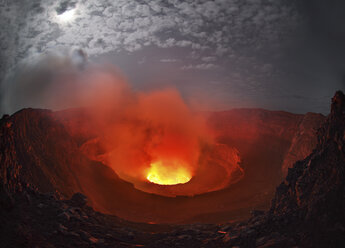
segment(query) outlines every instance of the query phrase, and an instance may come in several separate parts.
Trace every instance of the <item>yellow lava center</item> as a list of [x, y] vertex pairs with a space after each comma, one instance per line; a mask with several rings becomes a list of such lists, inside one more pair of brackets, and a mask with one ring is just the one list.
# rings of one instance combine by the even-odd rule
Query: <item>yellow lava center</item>
[[170, 185], [183, 184], [188, 182], [193, 177], [188, 169], [188, 168], [181, 163], [176, 161], [171, 162], [170, 160], [167, 164], [167, 162], [165, 162], [158, 160], [158, 161], [151, 163], [150, 167], [147, 174], [147, 180], [153, 183], [161, 185]]

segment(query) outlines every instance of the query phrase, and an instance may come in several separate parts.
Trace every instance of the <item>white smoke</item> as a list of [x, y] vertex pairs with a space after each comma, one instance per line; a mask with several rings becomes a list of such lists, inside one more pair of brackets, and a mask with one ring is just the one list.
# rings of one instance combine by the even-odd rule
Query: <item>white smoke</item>
[[57, 88], [62, 88], [62, 84], [67, 84], [73, 82], [73, 78], [88, 65], [88, 61], [86, 53], [80, 49], [63, 49], [58, 51], [50, 51], [38, 56], [30, 57], [20, 62], [11, 72], [7, 74], [4, 81], [1, 86], [1, 92], [0, 113], [5, 114], [11, 114], [25, 107], [42, 108], [56, 108], [51, 100]]

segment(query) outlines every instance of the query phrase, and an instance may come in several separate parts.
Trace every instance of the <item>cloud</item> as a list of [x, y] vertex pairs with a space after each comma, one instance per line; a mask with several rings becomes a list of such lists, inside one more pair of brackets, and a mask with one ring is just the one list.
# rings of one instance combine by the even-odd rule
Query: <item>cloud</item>
[[[4, 81], [5, 74], [12, 70], [23, 59], [33, 57], [45, 52], [62, 48], [79, 47], [88, 55], [90, 59], [107, 53], [118, 54], [129, 54], [154, 49], [171, 51], [175, 58], [181, 60], [186, 65], [181, 67], [181, 71], [198, 70], [210, 70], [229, 67], [228, 74], [235, 72], [241, 74], [240, 82], [253, 92], [257, 92], [270, 86], [268, 78], [272, 76], [272, 71], [278, 73], [273, 61], [281, 51], [281, 47], [291, 39], [295, 39], [297, 31], [304, 22], [303, 18], [293, 2], [282, 0], [271, 1], [263, 0], [222, 0], [206, 1], [202, 0], [188, 1], [162, 0], [142, 1], [137, 0], [129, 1], [125, 0], [109, 1], [90, 0], [86, 1], [64, 1], [46, 0], [39, 3], [30, 1], [12, 1], [6, 0], [0, 2], [0, 23], [3, 28], [0, 34], [0, 80]], [[75, 9], [74, 18], [68, 22], [63, 22], [56, 16], [64, 11]], [[166, 57], [171, 56], [164, 53], [161, 63], [167, 63]], [[256, 89], [250, 82], [257, 82]]]
[[[56, 46], [79, 46], [92, 56], [114, 51], [136, 51], [152, 45], [164, 48], [173, 47], [190, 48], [194, 50], [212, 50], [216, 49], [213, 56], [221, 56], [232, 53], [233, 48], [245, 45], [253, 47], [264, 46], [269, 41], [273, 42], [278, 40], [298, 24], [298, 15], [293, 10], [293, 6], [285, 4], [284, 1], [273, 1], [267, 6], [264, 1], [259, 0], [255, 1], [247, 0], [239, 2], [235, 0], [197, 1], [182, 2], [178, 1], [151, 1], [147, 3], [140, 1], [131, 1], [121, 0], [106, 4], [96, 0], [84, 1], [58, 1], [46, 0], [39, 5], [40, 13], [30, 3], [21, 3], [25, 6], [20, 6], [17, 2], [10, 2], [2, 3], [1, 8], [2, 23], [13, 23], [17, 32], [12, 32], [11, 37], [7, 37], [10, 29], [0, 34], [1, 44], [8, 44], [8, 38], [18, 40], [14, 53], [15, 58], [19, 55], [28, 56], [33, 53], [44, 51]], [[76, 8], [75, 20], [69, 24], [59, 22], [55, 17], [65, 11]], [[27, 12], [23, 14], [22, 7]], [[103, 44], [98, 43], [101, 38]]]
[[203, 57], [201, 60], [204, 62], [213, 62], [217, 60], [215, 56], [209, 56], [207, 57]]
[[165, 63], [170, 63], [179, 62], [180, 60], [179, 59], [167, 58], [165, 59], [160, 59], [160, 62]]
[[207, 70], [219, 68], [219, 66], [211, 63], [202, 63], [204, 64], [189, 65], [185, 65], [180, 68], [183, 70]]
[[[86, 54], [80, 49], [65, 50], [61, 52], [50, 53], [46, 53], [45, 56], [40, 56], [36, 58], [23, 61], [13, 73], [9, 74], [8, 79], [2, 85], [1, 90], [4, 94], [1, 99], [0, 104], [0, 112], [5, 113], [12, 113], [24, 107], [49, 108], [53, 108], [55, 105], [54, 98], [64, 98], [64, 103], [68, 104], [67, 102], [72, 100], [67, 96], [74, 90], [74, 80], [78, 74], [82, 73], [89, 63]], [[60, 79], [59, 83], [57, 83], [56, 79]], [[42, 105], [43, 102], [48, 105]]]
[[57, 14], [60, 15], [69, 10], [75, 8], [76, 4], [76, 2], [72, 1], [62, 1], [58, 6], [56, 9]]

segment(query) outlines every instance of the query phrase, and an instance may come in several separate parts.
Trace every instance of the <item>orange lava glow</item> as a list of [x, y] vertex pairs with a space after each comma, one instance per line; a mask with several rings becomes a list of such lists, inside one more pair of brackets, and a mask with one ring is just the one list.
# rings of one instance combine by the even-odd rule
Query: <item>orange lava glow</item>
[[170, 185], [183, 184], [189, 182], [192, 177], [191, 173], [187, 170], [188, 166], [185, 165], [179, 161], [164, 161], [159, 160], [151, 164], [147, 174], [147, 180], [153, 183], [161, 185]]
[[[237, 149], [216, 144], [213, 132], [208, 128], [206, 114], [196, 111], [196, 105], [192, 108], [188, 101], [181, 96], [177, 89], [169, 88], [146, 91], [136, 91], [132, 89], [125, 79], [114, 70], [99, 70], [95, 68], [85, 72], [77, 80], [76, 89], [70, 97], [76, 107], [82, 107], [82, 112], [74, 117], [74, 121], [66, 123], [69, 131], [78, 141], [82, 141], [80, 148], [86, 156], [93, 160], [97, 160], [108, 166], [122, 179], [131, 183], [138, 189], [152, 193], [164, 190], [163, 195], [193, 195], [218, 190], [236, 181], [243, 176], [243, 171], [239, 165], [240, 160]], [[73, 109], [64, 113], [73, 115]], [[171, 185], [171, 187], [158, 187], [158, 185]], [[63, 94], [71, 91], [65, 90]]]

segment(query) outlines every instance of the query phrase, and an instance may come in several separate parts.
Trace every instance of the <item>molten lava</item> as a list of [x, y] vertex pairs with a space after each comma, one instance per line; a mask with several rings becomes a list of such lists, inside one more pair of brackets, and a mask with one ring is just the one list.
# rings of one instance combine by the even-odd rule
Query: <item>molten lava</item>
[[183, 184], [189, 182], [192, 177], [192, 175], [185, 165], [185, 164], [179, 161], [164, 161], [158, 160], [158, 161], [151, 163], [150, 167], [147, 174], [147, 180], [153, 183], [161, 185], [170, 185]]

